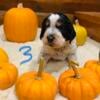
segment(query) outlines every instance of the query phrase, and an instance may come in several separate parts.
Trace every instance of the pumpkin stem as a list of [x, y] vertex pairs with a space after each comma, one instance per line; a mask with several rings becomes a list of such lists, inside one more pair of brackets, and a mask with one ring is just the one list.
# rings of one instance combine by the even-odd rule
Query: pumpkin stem
[[41, 78], [44, 67], [45, 62], [43, 57], [41, 57], [39, 63], [39, 67], [37, 75], [38, 78]]
[[18, 3], [17, 8], [23, 8], [23, 3]]
[[73, 61], [69, 61], [69, 66], [73, 69], [75, 76], [73, 77], [78, 78], [80, 78], [80, 75], [78, 69], [75, 67], [80, 65], [79, 64]]

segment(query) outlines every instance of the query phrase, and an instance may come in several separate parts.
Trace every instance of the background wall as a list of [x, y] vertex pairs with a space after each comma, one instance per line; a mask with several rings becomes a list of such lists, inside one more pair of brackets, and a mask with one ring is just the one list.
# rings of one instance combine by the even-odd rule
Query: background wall
[[86, 27], [88, 31], [88, 35], [92, 38], [100, 42], [100, 0], [0, 0], [0, 24], [4, 23], [3, 22], [3, 17], [6, 11], [11, 8], [17, 6], [18, 2], [23, 2], [24, 6], [27, 7], [28, 7], [36, 11], [38, 15], [39, 21], [39, 26], [41, 26], [41, 23], [45, 16], [47, 16], [49, 13], [54, 12], [62, 12], [68, 15], [68, 16], [72, 21], [73, 17], [73, 16], [77, 16], [79, 19], [80, 23]]
[[36, 11], [43, 12], [48, 12], [57, 11], [61, 11], [67, 13], [65, 12], [69, 13], [73, 13], [73, 12], [78, 10], [79, 11], [85, 11], [83, 10], [88, 11], [100, 11], [100, 0], [0, 0], [0, 9], [5, 10], [3, 9], [8, 9], [17, 5], [18, 2], [23, 2], [25, 6], [32, 8]]

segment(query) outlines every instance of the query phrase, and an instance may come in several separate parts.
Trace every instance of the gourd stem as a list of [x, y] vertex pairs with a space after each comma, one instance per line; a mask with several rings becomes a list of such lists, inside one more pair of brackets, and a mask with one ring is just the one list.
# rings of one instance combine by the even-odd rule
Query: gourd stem
[[77, 18], [75, 21], [75, 24], [79, 25], [79, 20]]
[[73, 70], [75, 75], [74, 77], [76, 78], [80, 78], [80, 75], [78, 69], [75, 67], [80, 65], [79, 64], [73, 61], [70, 61], [70, 66]]
[[39, 67], [37, 75], [38, 78], [41, 78], [44, 67], [44, 61], [43, 57], [41, 57], [39, 63]]
[[17, 8], [23, 8], [23, 3], [19, 2], [21, 3], [18, 3]]
[[74, 15], [73, 23], [79, 25], [79, 21], [77, 17], [75, 16]]

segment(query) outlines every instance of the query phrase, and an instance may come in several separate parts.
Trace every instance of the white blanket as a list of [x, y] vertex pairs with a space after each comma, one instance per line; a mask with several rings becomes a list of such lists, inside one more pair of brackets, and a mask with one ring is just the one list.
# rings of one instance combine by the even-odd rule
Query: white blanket
[[[10, 61], [11, 62], [17, 66], [19, 72], [19, 76], [20, 75], [26, 72], [33, 70], [37, 70], [38, 68], [38, 57], [39, 57], [42, 46], [42, 42], [40, 41], [38, 37], [39, 37], [40, 29], [38, 30], [38, 34], [36, 40], [31, 42], [23, 43], [14, 43], [6, 41], [5, 38], [3, 28], [3, 26], [0, 26], [0, 47], [2, 47], [7, 53], [9, 57]], [[94, 41], [89, 38], [88, 37], [86, 42], [85, 45], [78, 47], [77, 52], [77, 56], [79, 63], [81, 67], [84, 65], [85, 61], [87, 61], [89, 59], [98, 59], [98, 53], [100, 49], [100, 44]], [[66, 62], [58, 62], [52, 63], [53, 62], [49, 63], [45, 70], [49, 72], [53, 75], [58, 79], [59, 76], [61, 72], [62, 72], [66, 69], [68, 68], [66, 64]], [[15, 92], [15, 88], [13, 85], [12, 87], [6, 90], [2, 91], [0, 91], [0, 100], [17, 100], [16, 96], [14, 90]], [[18, 51], [20, 50], [18, 49], [23, 46], [29, 46], [33, 49], [29, 52], [32, 54], [32, 59], [26, 63], [25, 63], [21, 65], [20, 63], [26, 59], [27, 59], [27, 56], [23, 55], [24, 50], [23, 52]], [[59, 94], [58, 93], [55, 99], [56, 100], [67, 100]], [[98, 97], [94, 100], [100, 100], [100, 97]]]

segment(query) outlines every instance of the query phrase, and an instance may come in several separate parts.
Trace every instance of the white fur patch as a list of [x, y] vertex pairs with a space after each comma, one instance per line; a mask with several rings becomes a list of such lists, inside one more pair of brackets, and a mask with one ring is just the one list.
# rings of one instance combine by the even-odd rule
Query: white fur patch
[[57, 20], [61, 17], [59, 15], [55, 14], [51, 14], [51, 16], [49, 16], [50, 23], [50, 27], [55, 27]]
[[56, 48], [57, 47], [58, 48], [63, 46], [65, 42], [65, 39], [62, 35], [62, 34], [58, 28], [56, 28], [56, 26], [57, 22], [60, 17], [58, 14], [51, 14], [48, 19], [49, 19], [50, 23], [50, 25], [46, 30], [44, 34], [43, 40], [45, 44], [46, 43], [47, 44], [48, 43], [47, 36], [51, 34], [54, 34], [55, 36], [54, 44]]
[[[47, 61], [51, 58], [53, 59], [64, 60], [67, 58], [73, 60], [71, 59], [76, 59], [75, 52], [76, 54], [76, 47], [77, 49], [76, 44], [74, 39], [71, 43], [70, 45], [69, 41], [66, 41], [61, 32], [56, 26], [58, 19], [59, 21], [60, 16], [57, 14], [51, 14], [48, 19], [50, 23], [50, 26], [48, 27], [47, 28], [45, 31], [44, 35], [42, 39], [43, 39], [43, 55]], [[47, 36], [51, 34], [55, 36], [55, 40], [53, 42], [54, 45], [52, 46], [49, 45], [48, 41]]]

